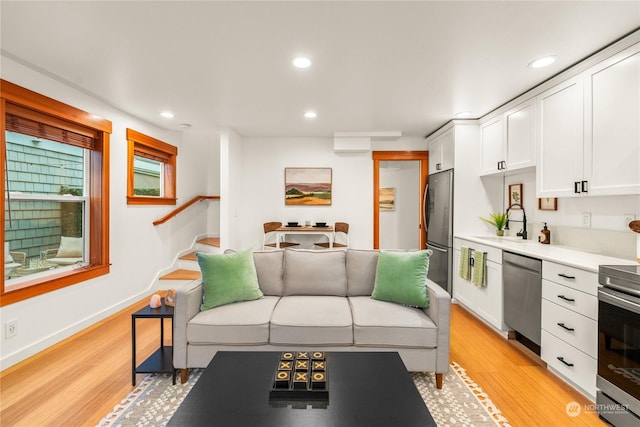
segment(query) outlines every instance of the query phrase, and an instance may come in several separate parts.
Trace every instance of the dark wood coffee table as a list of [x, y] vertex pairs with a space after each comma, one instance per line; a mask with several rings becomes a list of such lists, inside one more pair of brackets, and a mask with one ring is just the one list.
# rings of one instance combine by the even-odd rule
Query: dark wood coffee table
[[294, 402], [290, 404], [270, 401], [269, 394], [274, 374], [281, 352], [218, 352], [169, 422], [168, 426], [278, 426], [344, 426], [348, 427], [361, 426], [437, 426], [434, 421], [398, 354], [393, 352], [328, 352], [329, 380], [329, 405]]

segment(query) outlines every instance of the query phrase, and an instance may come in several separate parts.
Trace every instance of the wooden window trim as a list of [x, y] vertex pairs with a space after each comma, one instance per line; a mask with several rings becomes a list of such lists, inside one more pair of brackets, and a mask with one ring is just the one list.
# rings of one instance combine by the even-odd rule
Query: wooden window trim
[[[12, 110], [19, 107], [50, 116], [54, 119], [60, 119], [95, 130], [96, 139], [94, 150], [90, 151], [91, 174], [90, 179], [90, 214], [88, 232], [90, 244], [89, 249], [89, 266], [51, 274], [45, 277], [23, 282], [19, 288], [5, 292], [4, 278], [0, 290], [0, 306], [8, 305], [104, 275], [109, 274], [109, 164], [110, 134], [112, 130], [112, 122], [96, 116], [4, 80], [0, 80], [0, 169], [4, 177], [6, 141], [5, 125], [7, 106]], [[5, 192], [5, 181], [0, 179], [0, 191]], [[5, 219], [5, 212], [3, 208], [0, 218], [4, 225]], [[4, 227], [1, 234], [4, 242]], [[4, 245], [2, 245], [2, 254], [4, 257]]]
[[[126, 133], [128, 144], [128, 149], [127, 204], [142, 205], [176, 205], [177, 201], [176, 194], [176, 164], [178, 151], [177, 147], [141, 133], [132, 129], [127, 128]], [[156, 197], [140, 196], [134, 195], [134, 156], [138, 154], [160, 161], [165, 165], [163, 166], [164, 193], [164, 197]]]

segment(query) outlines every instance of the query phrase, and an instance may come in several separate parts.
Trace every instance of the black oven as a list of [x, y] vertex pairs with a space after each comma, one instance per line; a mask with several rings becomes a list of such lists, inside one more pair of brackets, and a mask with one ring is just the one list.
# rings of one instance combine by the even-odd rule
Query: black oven
[[599, 281], [603, 286], [598, 291], [598, 366], [596, 406], [600, 416], [617, 427], [640, 425], [640, 265], [631, 266], [599, 266]]

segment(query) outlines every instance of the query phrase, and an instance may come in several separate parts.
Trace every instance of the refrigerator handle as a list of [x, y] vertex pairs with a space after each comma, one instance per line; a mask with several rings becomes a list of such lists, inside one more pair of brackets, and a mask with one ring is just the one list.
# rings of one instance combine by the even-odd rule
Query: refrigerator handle
[[429, 219], [430, 219], [428, 214], [429, 204], [429, 194], [428, 190], [430, 185], [426, 184], [423, 196], [423, 222], [425, 225], [425, 232], [428, 232]]

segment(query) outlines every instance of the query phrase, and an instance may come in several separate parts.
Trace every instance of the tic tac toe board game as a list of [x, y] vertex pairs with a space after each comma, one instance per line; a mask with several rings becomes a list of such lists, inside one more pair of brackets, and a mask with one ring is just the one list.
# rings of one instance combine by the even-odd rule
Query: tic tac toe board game
[[269, 395], [272, 400], [308, 400], [312, 401], [323, 400], [328, 400], [329, 394], [328, 369], [328, 358], [326, 352], [315, 351], [281, 352], [274, 374], [272, 387]]

